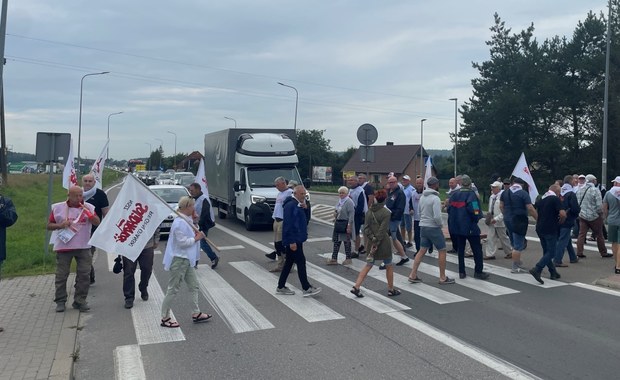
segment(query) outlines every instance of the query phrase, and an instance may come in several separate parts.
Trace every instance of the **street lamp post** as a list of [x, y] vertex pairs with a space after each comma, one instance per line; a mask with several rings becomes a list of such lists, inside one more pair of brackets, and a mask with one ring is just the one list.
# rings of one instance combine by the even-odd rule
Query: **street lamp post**
[[88, 76], [101, 75], [108, 74], [108, 71], [103, 71], [105, 72], [92, 73], [84, 75], [81, 79], [80, 90], [79, 116], [78, 140], [78, 150], [77, 167], [78, 172], [80, 171], [81, 157], [81, 132], [82, 110], [83, 88], [83, 83], [84, 79]]
[[173, 160], [174, 164], [174, 168], [176, 171], [176, 164], [177, 146], [177, 134], [173, 132], [169, 131], [166, 132], [174, 135], [174, 156]]
[[420, 174], [423, 179], [424, 177], [424, 163], [423, 144], [423, 129], [424, 121], [428, 120], [426, 119], [421, 119], [421, 136], [420, 153], [421, 157], [420, 162]]
[[227, 117], [224, 117], [224, 119], [232, 120], [234, 123], [234, 127], [236, 130], [237, 126], [237, 121], [233, 118], [229, 117], [225, 116]]
[[[152, 144], [150, 143], [145, 142], [145, 144], [149, 145], [149, 153], [147, 157], [147, 162], [149, 162], [152, 151]], [[147, 166], [147, 170], [152, 170], [152, 162]]]
[[[159, 153], [160, 151], [159, 169], [162, 170], [162, 153], [160, 149]], [[163, 139], [155, 138], [156, 140], [160, 141], [160, 148], [164, 147], [163, 146]]]
[[298, 91], [295, 87], [285, 84], [281, 82], [277, 82], [279, 85], [290, 88], [294, 90], [296, 94], [295, 111], [294, 126], [294, 130], [296, 134], [297, 113], [298, 107]]
[[123, 111], [119, 111], [121, 112], [112, 113], [108, 115], [107, 122], [107, 139], [108, 143], [107, 148], [106, 159], [109, 159], [109, 150], [110, 132], [110, 117], [114, 115], [118, 115], [123, 113]]
[[455, 105], [454, 118], [454, 139], [455, 137], [454, 144], [454, 177], [458, 176], [457, 175], [457, 147], [458, 141], [457, 130], [458, 104], [457, 106], [458, 100], [457, 98], [450, 98], [449, 101], [454, 101]]

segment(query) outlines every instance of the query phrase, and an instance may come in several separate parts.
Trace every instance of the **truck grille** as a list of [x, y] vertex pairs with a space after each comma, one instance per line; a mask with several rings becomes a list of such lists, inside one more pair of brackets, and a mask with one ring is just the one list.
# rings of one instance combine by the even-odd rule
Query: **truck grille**
[[272, 211], [272, 214], [275, 207], [276, 199], [274, 198], [267, 198], [265, 202], [266, 203], [269, 205], [271, 213]]

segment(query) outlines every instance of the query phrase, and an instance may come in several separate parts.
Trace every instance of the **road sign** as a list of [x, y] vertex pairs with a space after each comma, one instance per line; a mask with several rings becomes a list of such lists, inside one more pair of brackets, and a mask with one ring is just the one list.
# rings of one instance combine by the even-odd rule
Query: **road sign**
[[372, 125], [367, 123], [360, 126], [357, 131], [357, 137], [359, 142], [363, 145], [371, 145], [375, 143], [378, 137], [378, 133], [376, 128]]

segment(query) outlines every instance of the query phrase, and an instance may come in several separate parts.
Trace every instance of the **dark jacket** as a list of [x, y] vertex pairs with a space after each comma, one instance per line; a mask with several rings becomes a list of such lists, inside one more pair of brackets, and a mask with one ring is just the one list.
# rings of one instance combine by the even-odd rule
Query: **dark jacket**
[[299, 203], [295, 197], [291, 196], [284, 201], [283, 206], [282, 242], [286, 246], [293, 243], [304, 243], [307, 239], [307, 222], [305, 209], [301, 207]]
[[11, 199], [0, 195], [0, 263], [6, 259], [6, 228], [12, 226], [17, 220], [18, 216], [14, 205]]
[[402, 220], [403, 215], [406, 203], [406, 196], [402, 190], [398, 185], [395, 190], [389, 193], [386, 202], [386, 206], [391, 212], [390, 221], [398, 221]]
[[562, 207], [566, 212], [567, 216], [565, 222], [559, 227], [564, 228], [572, 228], [580, 212], [580, 207], [577, 198], [576, 194], [571, 191], [567, 193], [562, 197]]
[[478, 221], [483, 218], [483, 213], [480, 207], [480, 204], [475, 192], [468, 188], [462, 188], [451, 194], [447, 208], [449, 217], [448, 222], [449, 230], [451, 234], [465, 236], [480, 235], [481, 232], [478, 226]]

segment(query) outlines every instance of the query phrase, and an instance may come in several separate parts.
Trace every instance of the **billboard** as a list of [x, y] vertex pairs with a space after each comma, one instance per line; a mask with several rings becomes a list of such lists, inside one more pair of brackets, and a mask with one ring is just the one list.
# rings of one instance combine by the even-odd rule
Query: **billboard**
[[315, 182], [327, 182], [331, 183], [332, 181], [332, 167], [324, 166], [313, 166], [312, 169], [312, 181]]

